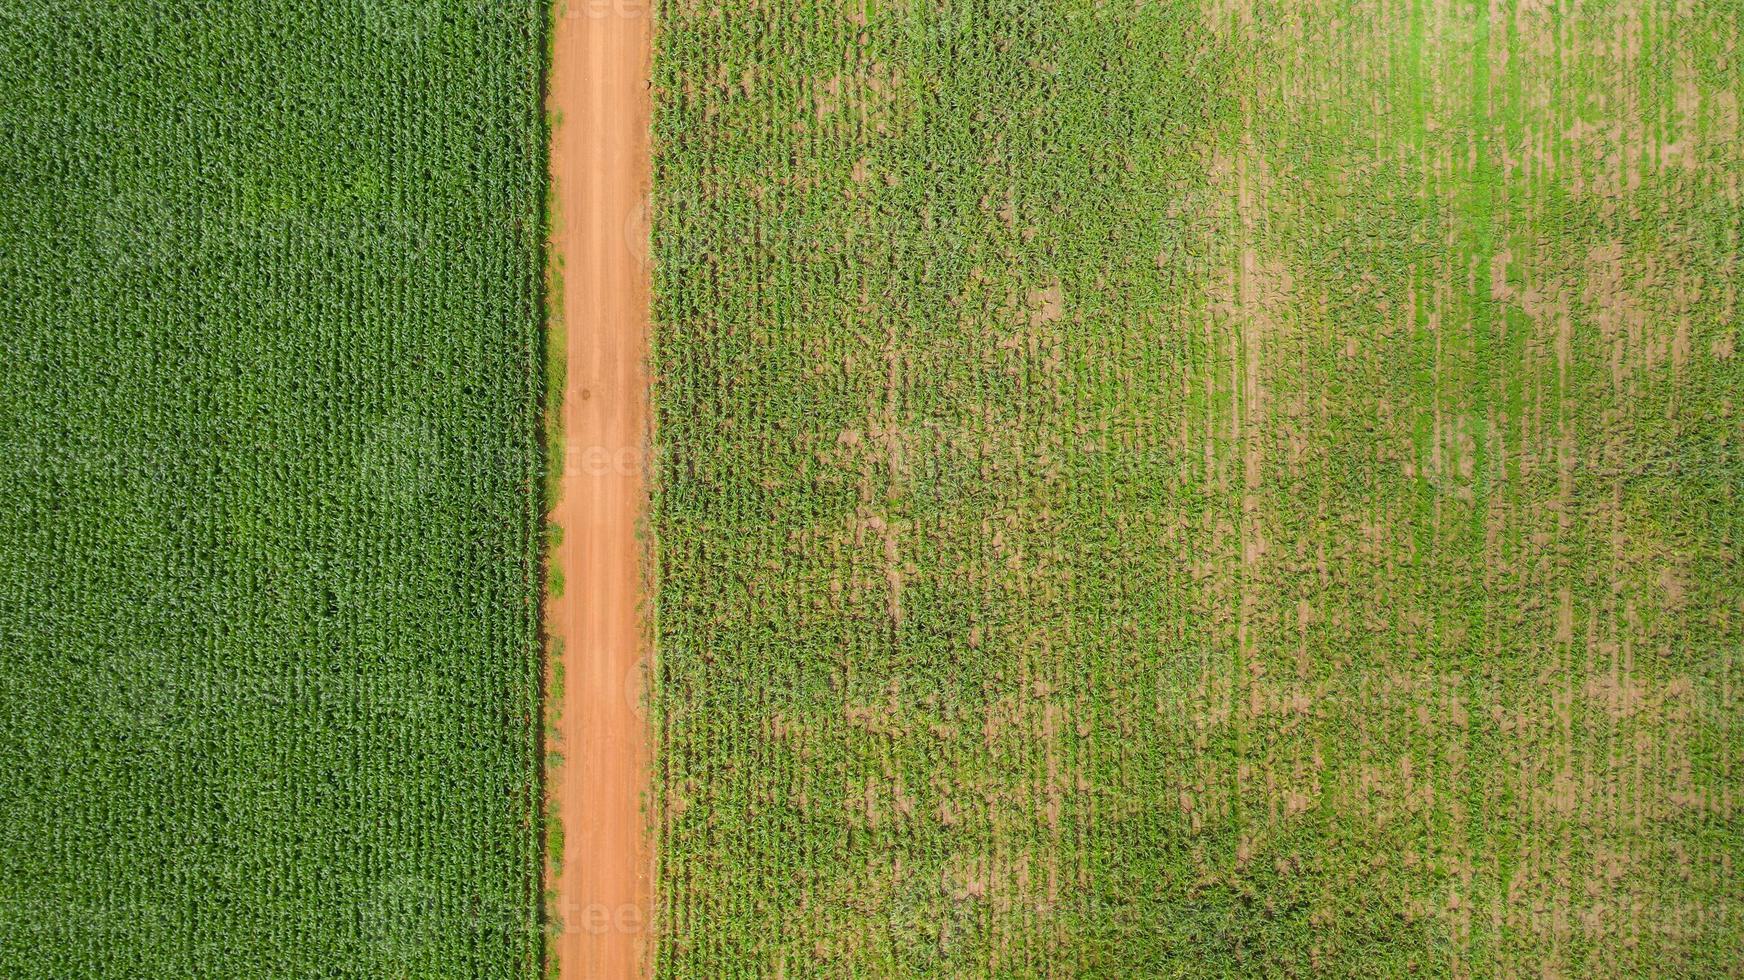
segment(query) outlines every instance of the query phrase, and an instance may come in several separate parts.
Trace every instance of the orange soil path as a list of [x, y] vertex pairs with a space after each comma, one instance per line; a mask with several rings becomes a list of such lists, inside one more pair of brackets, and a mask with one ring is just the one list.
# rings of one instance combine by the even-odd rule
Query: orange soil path
[[641, 666], [648, 643], [641, 614], [644, 551], [637, 536], [646, 498], [643, 464], [648, 434], [646, 362], [649, 294], [643, 203], [648, 189], [650, 14], [645, 0], [557, 0], [548, 106], [554, 117], [550, 162], [554, 194], [553, 251], [561, 277], [567, 376], [563, 395], [564, 467], [553, 518], [564, 534], [552, 558], [565, 580], [561, 595], [547, 600], [547, 631], [560, 646], [565, 675], [563, 699], [555, 710], [554, 747], [564, 759], [548, 776], [548, 794], [566, 831], [561, 872], [555, 879], [553, 916], [562, 928], [554, 944], [563, 980], [611, 980], [645, 975], [652, 877], [642, 806], [649, 770], [647, 726], [640, 707]]

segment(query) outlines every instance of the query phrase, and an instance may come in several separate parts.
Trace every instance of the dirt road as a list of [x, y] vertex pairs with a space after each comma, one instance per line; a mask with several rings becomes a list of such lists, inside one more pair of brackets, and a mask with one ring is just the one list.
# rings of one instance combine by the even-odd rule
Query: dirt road
[[553, 558], [565, 581], [561, 595], [548, 600], [547, 629], [560, 646], [565, 669], [564, 693], [556, 714], [555, 748], [564, 760], [549, 776], [548, 791], [566, 833], [553, 913], [563, 928], [555, 947], [564, 980], [615, 980], [644, 974], [651, 888], [642, 804], [649, 769], [645, 721], [639, 708], [640, 666], [647, 647], [640, 610], [643, 555], [637, 532], [646, 497], [643, 469], [648, 421], [645, 368], [649, 295], [642, 205], [647, 191], [651, 20], [644, 0], [560, 0], [554, 13], [554, 54], [548, 100], [556, 123], [550, 148], [555, 202], [553, 248], [561, 279], [567, 371], [562, 412], [565, 450], [562, 484], [552, 515], [564, 534]]

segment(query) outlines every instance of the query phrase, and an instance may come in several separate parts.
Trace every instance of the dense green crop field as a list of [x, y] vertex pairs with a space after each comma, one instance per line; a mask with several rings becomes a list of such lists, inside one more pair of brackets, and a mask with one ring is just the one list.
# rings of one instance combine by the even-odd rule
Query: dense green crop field
[[527, 978], [539, 974], [537, 545], [540, 460], [544, 7], [540, 2], [5, 0], [0, 14], [0, 728], [0, 975], [10, 978]]
[[659, 975], [673, 977], [1734, 975], [1744, 968], [1744, 426], [1741, 6], [1664, 0], [1025, 2], [1018, 0], [666, 0], [655, 62], [657, 412]]

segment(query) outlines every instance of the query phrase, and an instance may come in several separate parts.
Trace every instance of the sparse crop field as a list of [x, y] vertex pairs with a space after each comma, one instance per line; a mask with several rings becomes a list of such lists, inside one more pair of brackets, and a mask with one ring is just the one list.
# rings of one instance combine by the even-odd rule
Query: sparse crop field
[[658, 939], [659, 976], [1104, 977], [1192, 975], [1715, 976], [1744, 972], [1744, 703], [1744, 359], [1740, 339], [1743, 12], [1732, 2], [1030, 2], [666, 0], [655, 55], [655, 195]]
[[0, 0], [0, 974], [8, 978], [447, 978], [532, 980], [540, 963], [538, 645], [544, 144], [541, 96], [545, 11], [540, 1]]

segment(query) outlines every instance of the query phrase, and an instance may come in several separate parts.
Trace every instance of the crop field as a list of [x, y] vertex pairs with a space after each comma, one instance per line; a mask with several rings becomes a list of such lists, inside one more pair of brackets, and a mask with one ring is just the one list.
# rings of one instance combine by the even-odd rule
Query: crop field
[[1744, 970], [1744, 656], [1744, 357], [1739, 353], [1744, 9], [1737, 2], [944, 0], [664, 0], [654, 60], [655, 412], [657, 975], [665, 977], [1734, 976]]
[[0, 3], [0, 725], [0, 972], [10, 978], [536, 978], [541, 962], [539, 787], [539, 567], [545, 127], [541, 103], [546, 10], [540, 2], [11, 0]]

